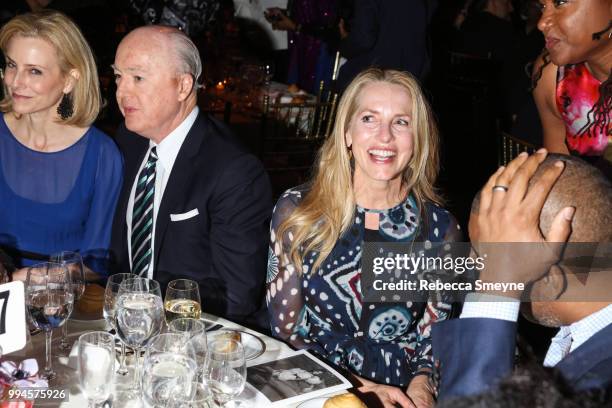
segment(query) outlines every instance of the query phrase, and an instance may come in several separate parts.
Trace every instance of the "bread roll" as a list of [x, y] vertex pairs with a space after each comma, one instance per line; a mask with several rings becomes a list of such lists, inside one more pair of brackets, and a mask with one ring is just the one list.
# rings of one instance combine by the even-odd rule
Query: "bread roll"
[[324, 404], [322, 408], [368, 408], [358, 397], [353, 394], [349, 393], [338, 395], [328, 399]]
[[241, 344], [241, 334], [239, 331], [231, 330], [226, 330], [216, 336], [215, 340], [222, 340], [227, 341], [226, 346], [219, 351], [230, 352], [234, 351], [236, 347], [235, 343], [232, 343], [231, 340], [237, 341], [236, 342]]

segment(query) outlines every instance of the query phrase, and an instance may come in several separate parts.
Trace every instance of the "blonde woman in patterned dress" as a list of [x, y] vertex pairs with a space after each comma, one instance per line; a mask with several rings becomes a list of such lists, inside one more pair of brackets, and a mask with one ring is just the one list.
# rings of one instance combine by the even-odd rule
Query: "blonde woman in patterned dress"
[[272, 218], [267, 299], [273, 334], [297, 348], [309, 349], [336, 365], [352, 372], [361, 392], [375, 394], [385, 407], [433, 407], [433, 391], [430, 380], [433, 364], [429, 334], [432, 323], [446, 318], [451, 310], [447, 303], [365, 303], [362, 298], [361, 281], [361, 256], [364, 241], [391, 242], [455, 241], [460, 235], [455, 218], [439, 205], [441, 201], [433, 186], [438, 172], [438, 135], [430, 109], [415, 79], [406, 73], [371, 69], [360, 74], [346, 90], [340, 103], [333, 132], [321, 148], [313, 179], [307, 184], [290, 189], [280, 197]]

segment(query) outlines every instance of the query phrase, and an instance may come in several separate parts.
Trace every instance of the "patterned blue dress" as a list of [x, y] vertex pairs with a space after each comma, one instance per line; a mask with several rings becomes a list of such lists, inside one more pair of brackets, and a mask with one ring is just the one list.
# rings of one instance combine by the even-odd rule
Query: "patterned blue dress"
[[[455, 219], [448, 211], [428, 201], [424, 212], [428, 219], [424, 223], [420, 216], [415, 199], [409, 195], [405, 201], [388, 210], [370, 210], [357, 206], [353, 224], [340, 239], [319, 269], [314, 271], [309, 270], [317, 255], [311, 252], [303, 259], [301, 275], [288, 257], [290, 233], [284, 243], [276, 235], [276, 230], [298, 205], [307, 190], [303, 185], [284, 192], [276, 205], [272, 219], [266, 295], [273, 335], [299, 348], [310, 349], [334, 364], [376, 382], [398, 386], [406, 386], [415, 374], [431, 372], [433, 364], [431, 348], [430, 329], [433, 323], [447, 318], [450, 312], [450, 305], [442, 302], [412, 303], [364, 303], [362, 299], [361, 280], [361, 260], [363, 240], [384, 242], [422, 242], [459, 241], [462, 235]], [[380, 221], [378, 231], [365, 229], [365, 217], [367, 212], [377, 213]]]

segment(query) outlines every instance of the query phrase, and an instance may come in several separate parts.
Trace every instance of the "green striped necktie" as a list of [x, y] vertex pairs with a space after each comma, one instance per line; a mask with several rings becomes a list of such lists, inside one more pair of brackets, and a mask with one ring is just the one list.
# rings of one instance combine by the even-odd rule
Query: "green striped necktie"
[[131, 244], [132, 268], [132, 273], [142, 276], [147, 274], [152, 257], [153, 247], [152, 249], [153, 218], [156, 166], [158, 158], [155, 146], [151, 150], [146, 164], [139, 174], [135, 194], [132, 217]]

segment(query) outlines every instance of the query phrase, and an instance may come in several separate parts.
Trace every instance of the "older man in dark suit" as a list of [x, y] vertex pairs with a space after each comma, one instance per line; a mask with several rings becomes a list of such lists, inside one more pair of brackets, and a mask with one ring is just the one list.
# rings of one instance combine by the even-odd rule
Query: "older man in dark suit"
[[125, 157], [125, 178], [113, 224], [112, 245], [116, 272], [129, 272], [158, 280], [164, 288], [172, 279], [183, 278], [195, 280], [199, 284], [203, 310], [248, 325], [267, 327], [262, 309], [264, 297], [269, 218], [271, 210], [271, 190], [268, 178], [260, 162], [241, 147], [223, 125], [198, 110], [196, 97], [197, 83], [203, 69], [197, 49], [188, 37], [174, 28], [155, 26], [137, 28], [127, 35], [118, 47], [113, 67], [116, 79], [118, 104], [126, 123], [118, 130], [117, 139]]
[[[494, 282], [513, 281], [532, 283], [528, 297], [519, 292], [501, 294], [484, 293], [468, 295], [460, 318], [434, 325], [432, 332], [434, 356], [440, 360], [441, 382], [440, 399], [483, 393], [512, 372], [514, 357], [517, 321], [521, 299], [532, 301], [523, 305], [528, 315], [543, 325], [561, 328], [554, 338], [544, 361], [545, 366], [554, 368], [574, 391], [612, 389], [612, 305], [610, 244], [612, 240], [612, 187], [607, 179], [596, 169], [580, 159], [569, 156], [551, 155], [545, 159], [546, 153], [540, 152], [527, 159], [526, 155], [518, 158], [492, 176], [481, 192], [479, 202], [474, 206], [470, 222], [470, 237], [479, 249], [487, 248], [482, 243], [506, 243], [502, 251], [490, 252], [480, 279]], [[550, 243], [563, 243], [569, 238], [570, 246], [566, 247], [559, 262], [559, 246]]]

